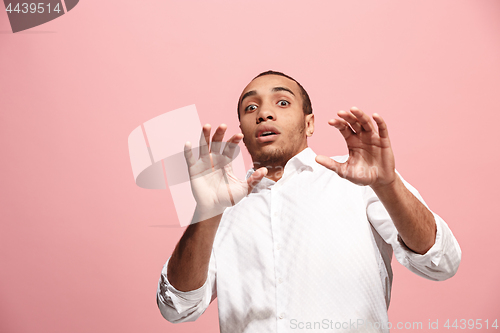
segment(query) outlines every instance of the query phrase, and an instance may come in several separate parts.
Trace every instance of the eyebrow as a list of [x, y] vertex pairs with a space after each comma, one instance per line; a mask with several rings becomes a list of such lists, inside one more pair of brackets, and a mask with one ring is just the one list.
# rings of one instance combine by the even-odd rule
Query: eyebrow
[[[273, 92], [286, 91], [295, 96], [295, 95], [289, 88], [283, 87], [274, 87], [270, 90]], [[249, 91], [243, 95], [240, 101], [240, 107], [242, 103], [245, 98], [258, 94], [256, 90], [251, 90], [253, 91]]]
[[284, 87], [274, 87], [273, 89], [272, 87], [272, 92], [285, 91], [289, 92], [290, 93], [294, 96], [296, 95], [288, 88]]

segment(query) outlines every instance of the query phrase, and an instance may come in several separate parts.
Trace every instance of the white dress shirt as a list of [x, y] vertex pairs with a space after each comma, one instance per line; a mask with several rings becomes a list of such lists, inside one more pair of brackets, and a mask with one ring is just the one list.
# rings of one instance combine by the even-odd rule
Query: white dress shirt
[[[315, 154], [309, 147], [288, 161], [281, 179], [276, 182], [265, 177], [250, 194], [234, 206], [225, 210], [214, 241], [206, 283], [199, 289], [187, 292], [177, 291], [167, 280], [167, 261], [162, 270], [157, 293], [158, 306], [163, 316], [173, 323], [196, 320], [205, 310], [214, 298], [218, 298], [220, 329], [222, 333], [309, 332], [337, 331], [348, 332], [389, 332], [387, 310], [389, 305], [392, 279], [391, 259], [393, 251], [397, 261], [415, 273], [430, 280], [444, 280], [454, 275], [461, 260], [461, 250], [455, 238], [445, 222], [434, 213], [437, 229], [435, 244], [425, 255], [413, 253], [400, 240], [396, 229], [387, 211], [369, 186], [358, 186], [340, 177], [334, 172], [315, 162]], [[404, 185], [425, 205], [417, 190], [403, 180]], [[334, 158], [340, 162], [345, 161], [348, 156]]]

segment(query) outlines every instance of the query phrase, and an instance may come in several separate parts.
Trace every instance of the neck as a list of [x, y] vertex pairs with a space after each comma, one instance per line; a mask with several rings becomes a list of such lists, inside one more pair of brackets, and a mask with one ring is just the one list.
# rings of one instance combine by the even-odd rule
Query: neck
[[278, 165], [280, 166], [267, 166], [268, 174], [267, 172], [266, 178], [268, 178], [276, 182], [281, 178], [284, 172], [284, 166]]
[[282, 175], [283, 175], [285, 166], [291, 158], [292, 158], [302, 151], [307, 148], [307, 145], [301, 149], [296, 153], [288, 158], [278, 161], [276, 159], [272, 161], [269, 160], [257, 162], [254, 161], [254, 169], [256, 170], [263, 166], [265, 166], [268, 171], [266, 178], [270, 179], [276, 182], [281, 179]]

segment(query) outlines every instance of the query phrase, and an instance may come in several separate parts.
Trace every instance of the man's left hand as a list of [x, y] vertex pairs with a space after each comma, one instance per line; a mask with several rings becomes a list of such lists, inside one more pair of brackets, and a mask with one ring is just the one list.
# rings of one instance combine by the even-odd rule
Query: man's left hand
[[396, 179], [394, 155], [391, 147], [386, 124], [380, 115], [375, 113], [372, 117], [377, 124], [378, 131], [369, 116], [362, 111], [355, 107], [352, 107], [349, 112], [343, 111], [338, 112], [339, 119], [331, 119], [328, 123], [338, 129], [341, 133], [346, 141], [349, 152], [349, 157], [347, 161], [343, 163], [339, 163], [328, 157], [323, 155], [318, 155], [315, 160], [320, 164], [336, 172], [339, 176], [359, 185], [368, 185], [373, 188], [382, 187], [392, 184]]

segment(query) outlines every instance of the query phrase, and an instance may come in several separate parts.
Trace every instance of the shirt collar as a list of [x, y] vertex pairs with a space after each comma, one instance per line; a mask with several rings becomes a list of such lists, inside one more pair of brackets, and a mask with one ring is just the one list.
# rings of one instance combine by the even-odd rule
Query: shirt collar
[[[300, 173], [303, 171], [309, 171], [313, 172], [320, 166], [315, 160], [316, 155], [311, 148], [308, 147], [303, 150], [290, 159], [286, 164], [284, 168], [282, 178], [277, 182], [284, 181], [293, 174]], [[264, 177], [261, 182], [259, 182], [252, 192], [254, 192], [264, 188], [268, 188], [276, 183], [276, 182], [268, 178]], [[247, 171], [246, 179], [248, 179], [256, 170], [252, 168]]]

